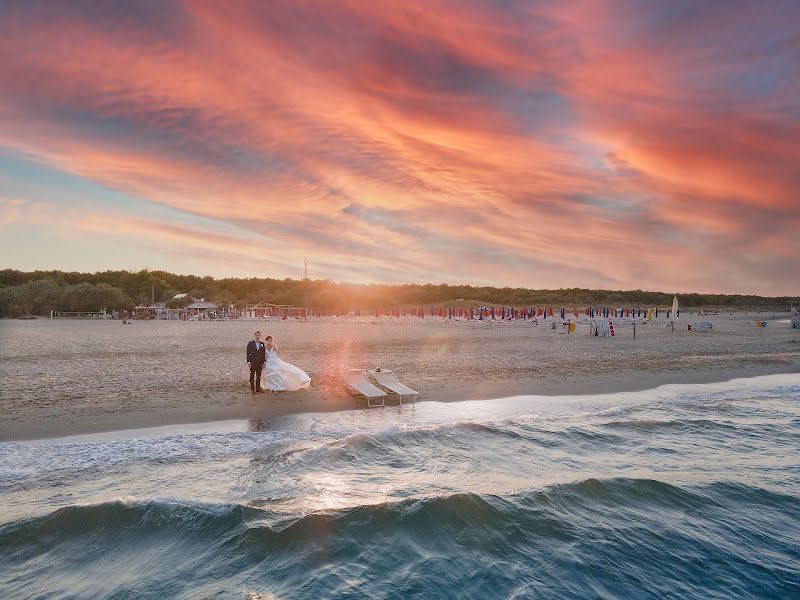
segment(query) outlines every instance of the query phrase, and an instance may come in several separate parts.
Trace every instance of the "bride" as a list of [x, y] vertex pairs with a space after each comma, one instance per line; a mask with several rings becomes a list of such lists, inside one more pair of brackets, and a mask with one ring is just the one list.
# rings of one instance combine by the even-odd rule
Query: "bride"
[[274, 343], [273, 336], [269, 335], [265, 339], [266, 358], [265, 373], [265, 378], [266, 386], [271, 392], [282, 391], [293, 391], [310, 386], [310, 376], [296, 366], [285, 362], [280, 359], [277, 354], [277, 347]]

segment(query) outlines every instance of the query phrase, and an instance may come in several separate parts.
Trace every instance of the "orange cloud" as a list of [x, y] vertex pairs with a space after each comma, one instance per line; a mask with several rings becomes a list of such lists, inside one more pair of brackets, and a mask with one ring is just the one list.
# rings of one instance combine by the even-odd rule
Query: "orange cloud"
[[[437, 2], [395, 6], [355, 1], [340, 3], [166, 3], [157, 18], [134, 7], [107, 7], [91, 15], [69, 6], [14, 11], [0, 23], [0, 78], [8, 83], [0, 94], [0, 144], [61, 170], [198, 218], [193, 228], [126, 217], [128, 237], [175, 250], [197, 247], [218, 255], [247, 253], [237, 234], [220, 234], [208, 222], [271, 241], [277, 249], [274, 271], [306, 254], [328, 274], [360, 280], [445, 280], [556, 287], [574, 285], [746, 291], [786, 289], [784, 283], [758, 273], [758, 258], [796, 271], [800, 124], [788, 66], [798, 50], [780, 37], [792, 35], [786, 15], [698, 6], [679, 21], [666, 8], [616, 2], [507, 6], [503, 12], [490, 4]], [[79, 227], [97, 236], [122, 208], [109, 206], [109, 216], [85, 220]], [[731, 268], [726, 252], [733, 246], [753, 254], [757, 260]], [[761, 92], [756, 69], [769, 71], [775, 94]], [[771, 56], [761, 32], [775, 37]], [[714, 277], [691, 275], [699, 267]]]

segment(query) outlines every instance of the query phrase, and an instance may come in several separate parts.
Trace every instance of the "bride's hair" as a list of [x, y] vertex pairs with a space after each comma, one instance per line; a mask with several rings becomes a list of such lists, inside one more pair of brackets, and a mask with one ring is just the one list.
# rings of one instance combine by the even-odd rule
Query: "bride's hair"
[[269, 335], [265, 338], [265, 342], [266, 340], [270, 340], [273, 339], [273, 336]]

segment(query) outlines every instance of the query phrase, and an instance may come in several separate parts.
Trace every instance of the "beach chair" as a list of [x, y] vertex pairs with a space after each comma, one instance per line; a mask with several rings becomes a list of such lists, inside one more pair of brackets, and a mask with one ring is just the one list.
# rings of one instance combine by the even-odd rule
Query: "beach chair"
[[[367, 399], [368, 407], [379, 406], [384, 406], [384, 398], [388, 395], [370, 382], [363, 370], [356, 369], [352, 369], [344, 373], [346, 382], [353, 393], [362, 395]], [[380, 404], [373, 404], [372, 400], [380, 398]]]
[[401, 383], [395, 374], [391, 370], [383, 369], [379, 371], [375, 370], [370, 370], [369, 372], [375, 379], [379, 385], [398, 395], [401, 403], [403, 395], [412, 397], [412, 402], [415, 403], [415, 396], [420, 393]]

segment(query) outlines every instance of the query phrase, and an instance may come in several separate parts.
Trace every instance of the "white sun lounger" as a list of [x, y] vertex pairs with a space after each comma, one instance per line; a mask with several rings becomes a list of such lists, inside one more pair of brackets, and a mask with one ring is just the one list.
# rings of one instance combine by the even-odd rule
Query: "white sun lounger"
[[383, 369], [381, 371], [371, 370], [369, 372], [376, 380], [378, 384], [396, 394], [399, 396], [402, 404], [402, 396], [412, 396], [412, 400], [415, 402], [414, 396], [418, 395], [418, 392], [401, 383], [395, 374], [391, 370]]
[[[348, 385], [355, 394], [359, 394], [366, 397], [369, 407], [376, 406], [384, 406], [384, 398], [388, 395], [370, 382], [363, 370], [351, 370], [345, 373], [345, 379]], [[381, 398], [381, 404], [372, 404], [372, 399]]]

